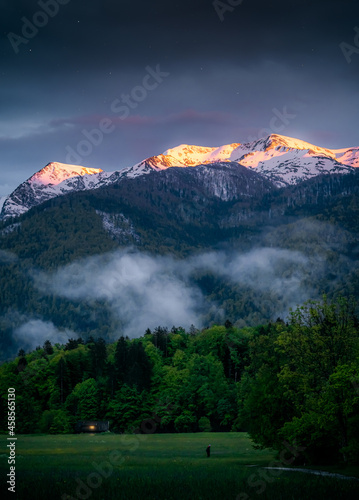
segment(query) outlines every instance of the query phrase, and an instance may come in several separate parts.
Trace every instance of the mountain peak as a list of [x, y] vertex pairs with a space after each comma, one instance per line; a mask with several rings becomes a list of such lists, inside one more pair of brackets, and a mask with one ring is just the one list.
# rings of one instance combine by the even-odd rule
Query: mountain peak
[[285, 147], [290, 149], [303, 150], [308, 150], [308, 153], [312, 155], [330, 157], [334, 159], [336, 158], [335, 153], [331, 150], [327, 148], [319, 147], [305, 141], [290, 137], [273, 134], [268, 137], [271, 148], [276, 147]]
[[67, 179], [80, 176], [97, 174], [103, 171], [100, 169], [89, 168], [77, 165], [70, 165], [57, 162], [50, 162], [43, 168], [36, 173], [31, 177], [27, 180], [32, 184], [34, 183], [42, 185], [57, 185]]
[[47, 200], [68, 193], [66, 192], [95, 188], [95, 182], [92, 181], [98, 178], [100, 173], [103, 172], [102, 169], [89, 168], [77, 165], [70, 165], [57, 162], [51, 162], [17, 187], [2, 203], [1, 213], [2, 217], [16, 216], [20, 215], [35, 206]]
[[241, 144], [237, 143], [233, 143], [217, 147], [210, 147], [182, 144], [174, 148], [169, 149], [164, 152], [162, 156], [170, 156], [178, 160], [182, 164], [186, 166], [193, 166], [201, 164], [211, 163], [221, 161], [230, 161], [231, 153]]

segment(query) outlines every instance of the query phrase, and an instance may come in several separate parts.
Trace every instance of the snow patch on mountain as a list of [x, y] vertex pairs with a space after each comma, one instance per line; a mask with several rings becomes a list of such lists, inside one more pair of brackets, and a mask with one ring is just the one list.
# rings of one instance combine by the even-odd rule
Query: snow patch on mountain
[[4, 236], [11, 233], [15, 231], [19, 228], [21, 227], [21, 223], [15, 223], [7, 226], [3, 229], [0, 231], [0, 235], [3, 236]]
[[125, 244], [132, 243], [139, 243], [140, 239], [139, 235], [135, 231], [134, 226], [131, 220], [127, 218], [122, 214], [112, 214], [102, 211], [96, 210], [96, 213], [100, 216], [102, 220], [103, 226], [106, 232], [115, 240]]
[[355, 148], [351, 148], [335, 150], [332, 150], [334, 154], [335, 154], [338, 161], [343, 164], [351, 166], [355, 168], [359, 168], [359, 147]]

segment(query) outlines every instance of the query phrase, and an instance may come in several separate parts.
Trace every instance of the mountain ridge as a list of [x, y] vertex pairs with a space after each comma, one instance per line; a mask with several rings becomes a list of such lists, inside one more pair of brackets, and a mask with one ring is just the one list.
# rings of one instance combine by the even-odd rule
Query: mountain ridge
[[115, 184], [125, 179], [129, 179], [174, 167], [189, 168], [211, 165], [240, 165], [261, 175], [279, 188], [299, 183], [322, 174], [348, 174], [359, 165], [359, 148], [345, 148], [337, 150], [322, 148], [301, 140], [275, 134], [265, 138], [246, 144], [233, 143], [218, 147], [206, 147], [183, 144], [167, 150], [162, 154], [150, 157], [132, 166], [118, 171], [106, 172], [101, 169], [89, 168], [76, 165], [68, 165], [57, 162], [51, 162], [17, 187], [4, 201], [0, 214], [1, 218], [15, 217], [24, 213], [31, 208], [48, 200], [72, 192], [97, 189], [104, 186]]

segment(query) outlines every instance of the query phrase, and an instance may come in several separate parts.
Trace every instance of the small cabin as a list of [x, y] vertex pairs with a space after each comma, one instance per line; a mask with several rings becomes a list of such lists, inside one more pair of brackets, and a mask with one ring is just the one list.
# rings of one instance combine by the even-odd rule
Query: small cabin
[[109, 430], [109, 421], [80, 421], [76, 423], [75, 430], [76, 433], [89, 433], [108, 432]]

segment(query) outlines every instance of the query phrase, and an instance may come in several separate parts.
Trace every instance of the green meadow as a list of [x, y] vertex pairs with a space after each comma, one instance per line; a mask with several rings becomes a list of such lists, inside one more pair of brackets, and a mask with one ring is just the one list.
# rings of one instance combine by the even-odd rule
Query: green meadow
[[[123, 435], [106, 433], [102, 434], [56, 435], [18, 435], [16, 445], [16, 493], [9, 497], [24, 500], [54, 499], [109, 500], [115, 499], [132, 500], [176, 500], [191, 499], [200, 500], [299, 499], [358, 499], [359, 480], [315, 476], [300, 472], [273, 471], [263, 468], [274, 464], [275, 454], [270, 450], [255, 450], [246, 433], [153, 434], [149, 435]], [[1, 436], [1, 471], [2, 483], [8, 472], [6, 445], [6, 436]], [[353, 468], [337, 469], [321, 469], [359, 478], [359, 471]], [[211, 457], [207, 457], [205, 451], [207, 444], [211, 444]]]

